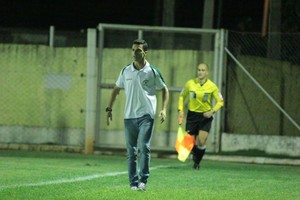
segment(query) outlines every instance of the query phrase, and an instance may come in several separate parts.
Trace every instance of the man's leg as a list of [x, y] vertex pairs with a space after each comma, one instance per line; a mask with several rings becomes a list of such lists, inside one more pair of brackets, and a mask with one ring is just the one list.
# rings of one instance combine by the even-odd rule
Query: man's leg
[[137, 119], [126, 119], [124, 120], [125, 128], [125, 135], [127, 151], [128, 171], [129, 180], [130, 184], [131, 187], [136, 186], [138, 186], [138, 177], [137, 164], [138, 166], [137, 160], [138, 146], [137, 148], [138, 130]]
[[149, 116], [151, 115], [146, 115], [140, 118], [139, 119], [139, 137], [138, 139], [140, 151], [140, 173], [139, 171], [140, 177], [140, 182], [146, 184], [149, 176], [150, 174], [149, 167], [150, 169], [150, 157], [151, 159], [150, 150], [150, 146], [153, 129], [154, 120]]

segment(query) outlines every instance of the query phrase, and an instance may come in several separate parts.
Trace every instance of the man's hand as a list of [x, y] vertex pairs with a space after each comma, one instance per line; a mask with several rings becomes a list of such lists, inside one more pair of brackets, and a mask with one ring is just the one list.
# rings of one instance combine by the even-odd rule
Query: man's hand
[[160, 120], [162, 124], [165, 120], [166, 118], [166, 111], [165, 110], [161, 110], [159, 114]]
[[111, 112], [107, 112], [107, 126], [109, 126], [110, 122], [111, 120], [112, 122], [112, 112], [110, 111]]
[[178, 114], [178, 124], [181, 125], [183, 121], [184, 116], [184, 112], [183, 111], [179, 111]]

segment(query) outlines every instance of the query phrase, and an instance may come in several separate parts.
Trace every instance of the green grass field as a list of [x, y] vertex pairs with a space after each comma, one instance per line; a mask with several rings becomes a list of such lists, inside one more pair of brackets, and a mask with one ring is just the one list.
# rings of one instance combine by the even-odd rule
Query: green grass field
[[266, 199], [277, 200], [281, 200], [285, 199], [289, 200], [300, 199], [300, 168], [297, 166], [263, 165], [236, 163], [204, 160], [200, 171], [195, 171], [191, 169], [192, 162], [189, 159], [186, 163], [182, 163], [174, 159], [163, 159], [153, 158], [151, 162], [151, 175], [148, 183], [146, 192], [136, 191], [130, 191], [127, 175], [127, 164], [125, 156], [89, 155], [70, 153], [41, 152], [19, 151], [7, 151], [1, 150], [0, 155], [0, 199], [7, 200], [14, 199], [30, 200], [41, 199], [79, 199], [110, 199], [114, 200], [123, 199], [132, 199], [177, 200], [216, 199], [221, 200], [226, 199], [230, 200], [234, 199], [245, 200], [243, 199], [259, 200]]

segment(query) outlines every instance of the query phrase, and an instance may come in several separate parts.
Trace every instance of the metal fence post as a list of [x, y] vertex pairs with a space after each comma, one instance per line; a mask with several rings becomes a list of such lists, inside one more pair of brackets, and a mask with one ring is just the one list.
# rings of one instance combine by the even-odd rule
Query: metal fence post
[[[225, 33], [224, 29], [221, 29], [219, 33], [218, 42], [216, 43], [219, 43], [218, 49], [219, 53], [218, 60], [218, 69], [216, 70], [217, 72], [216, 83], [218, 86], [220, 92], [222, 93], [223, 89], [223, 82], [224, 62], [224, 49], [225, 37]], [[217, 112], [215, 117], [216, 123], [216, 130], [215, 128], [216, 134], [216, 149], [215, 149], [217, 153], [221, 151], [221, 147], [222, 143], [221, 139], [222, 129], [222, 120], [221, 116], [222, 114], [222, 110], [221, 108], [220, 112]]]
[[[219, 49], [220, 45], [219, 44], [220, 37], [220, 33], [219, 31], [215, 34], [214, 41], [214, 54], [213, 69], [209, 70], [213, 72], [212, 77], [212, 78], [214, 81], [218, 86], [219, 88], [218, 81], [219, 83], [218, 78], [219, 60]], [[219, 113], [217, 112], [214, 118], [215, 118], [213, 124], [217, 125], [216, 126], [212, 126], [210, 131], [212, 134], [212, 142], [214, 150], [212, 151], [217, 152], [218, 152], [218, 148], [219, 144], [218, 138], [219, 132], [218, 134], [219, 128], [217, 127], [219, 123], [218, 122], [219, 118], [217, 117]]]
[[87, 38], [87, 77], [86, 75], [87, 81], [87, 90], [86, 111], [85, 133], [85, 153], [88, 154], [92, 154], [93, 152], [94, 141], [95, 135], [95, 114], [96, 106], [95, 102], [96, 98], [96, 48], [96, 29], [88, 29]]
[[55, 33], [55, 27], [54, 26], [50, 26], [49, 33], [49, 45], [50, 47], [54, 47], [54, 43]]

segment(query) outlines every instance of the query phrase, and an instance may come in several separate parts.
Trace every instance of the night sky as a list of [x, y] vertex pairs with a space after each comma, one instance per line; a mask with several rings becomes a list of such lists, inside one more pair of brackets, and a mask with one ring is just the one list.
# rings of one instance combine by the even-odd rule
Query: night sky
[[[56, 29], [67, 30], [77, 30], [96, 27], [100, 23], [128, 24], [137, 25], [150, 25], [161, 26], [162, 6], [160, 6], [160, 12], [156, 13], [156, 1], [162, 2], [162, 0], [150, 0], [146, 1], [130, 0], [72, 0], [74, 1], [66, 0], [9, 0], [1, 3], [0, 10], [1, 15], [0, 22], [0, 27], [5, 28], [19, 28], [42, 29], [49, 29], [49, 26], [54, 25]], [[239, 30], [257, 32], [261, 31], [263, 7], [263, 0], [223, 0], [220, 12], [218, 12], [218, 5], [221, 0], [216, 0], [215, 13], [214, 28], [223, 28], [233, 30]], [[203, 1], [199, 0], [175, 0], [175, 27], [187, 27], [202, 28], [202, 23]]]

